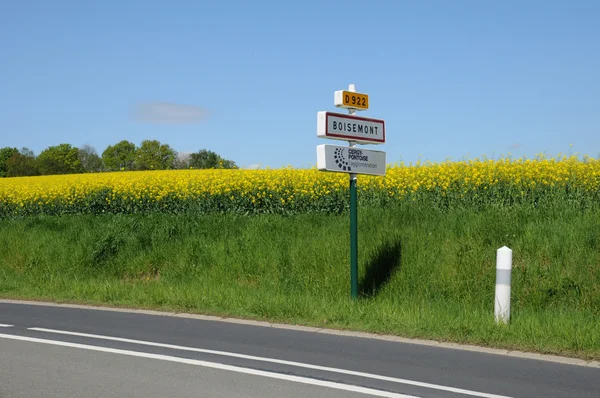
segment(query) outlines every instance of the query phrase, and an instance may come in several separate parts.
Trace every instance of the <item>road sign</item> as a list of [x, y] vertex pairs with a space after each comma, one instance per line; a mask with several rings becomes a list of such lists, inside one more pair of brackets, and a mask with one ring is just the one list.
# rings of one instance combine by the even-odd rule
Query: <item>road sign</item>
[[320, 111], [317, 116], [317, 136], [321, 138], [326, 138], [342, 140], [368, 144], [381, 144], [385, 143], [385, 121], [378, 119], [368, 118], [351, 115]]
[[364, 110], [369, 109], [369, 98], [367, 94], [359, 93], [344, 90], [335, 91], [334, 98], [334, 103], [336, 107], [340, 107], [349, 109]]
[[384, 176], [386, 172], [386, 153], [382, 151], [367, 150], [355, 147], [328, 145], [319, 145], [317, 148], [317, 168], [322, 171], [340, 172], [358, 174], [364, 174]]
[[350, 275], [351, 295], [352, 299], [358, 299], [358, 253], [357, 174], [366, 174], [384, 176], [386, 172], [386, 153], [382, 151], [365, 150], [357, 148], [354, 144], [380, 144], [385, 143], [385, 122], [379, 119], [367, 118], [355, 116], [355, 111], [369, 109], [368, 95], [355, 92], [355, 84], [350, 84], [348, 90], [336, 91], [334, 97], [334, 102], [337, 107], [348, 109], [349, 115], [323, 111], [317, 113], [317, 137], [348, 141], [349, 146], [321, 145], [317, 146], [317, 170], [328, 172], [341, 172], [349, 174], [350, 218]]

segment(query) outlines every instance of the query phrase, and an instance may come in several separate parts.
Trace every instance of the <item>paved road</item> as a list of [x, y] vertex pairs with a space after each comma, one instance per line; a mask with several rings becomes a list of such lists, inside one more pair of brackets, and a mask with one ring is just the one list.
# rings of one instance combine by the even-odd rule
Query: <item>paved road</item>
[[94, 352], [73, 348], [66, 348], [19, 341], [1, 341], [2, 354], [9, 358], [7, 366], [3, 366], [0, 375], [0, 397], [26, 397], [30, 398], [65, 397], [141, 397], [217, 397], [230, 398], [262, 397], [269, 398], [317, 396], [330, 398], [355, 397], [364, 397], [363, 394], [347, 392], [329, 388], [258, 377], [222, 370], [207, 368], [199, 368], [183, 364], [155, 361], [134, 357], [115, 357], [112, 353]]
[[408, 397], [600, 397], [600, 369], [467, 351], [370, 339], [185, 318], [110, 311], [5, 303], [0, 304], [0, 397], [96, 397], [119, 396], [162, 397], [168, 396], [249, 397], [350, 397], [369, 396]]

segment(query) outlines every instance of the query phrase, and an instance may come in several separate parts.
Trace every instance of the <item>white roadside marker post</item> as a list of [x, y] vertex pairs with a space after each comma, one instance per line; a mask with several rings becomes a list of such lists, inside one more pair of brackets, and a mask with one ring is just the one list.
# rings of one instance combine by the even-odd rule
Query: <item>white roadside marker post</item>
[[494, 310], [496, 323], [502, 322], [506, 324], [509, 322], [510, 316], [511, 277], [512, 263], [512, 250], [504, 245], [503, 247], [497, 250], [496, 267], [495, 303]]

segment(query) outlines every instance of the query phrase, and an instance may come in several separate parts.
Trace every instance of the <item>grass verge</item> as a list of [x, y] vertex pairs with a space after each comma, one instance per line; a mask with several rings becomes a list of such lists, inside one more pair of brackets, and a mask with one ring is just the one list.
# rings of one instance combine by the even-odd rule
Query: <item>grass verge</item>
[[[405, 205], [390, 209], [359, 208], [359, 266], [361, 298], [354, 303], [349, 297], [349, 228], [347, 215], [242, 216], [228, 215], [129, 215], [38, 217], [4, 220], [0, 224], [0, 297], [45, 300], [172, 310], [357, 330], [562, 355], [600, 360], [600, 211], [581, 212], [566, 206], [542, 209], [524, 206], [508, 209], [434, 211], [422, 205]], [[496, 249], [505, 245], [513, 250], [512, 318], [509, 326], [497, 326], [493, 319]]]

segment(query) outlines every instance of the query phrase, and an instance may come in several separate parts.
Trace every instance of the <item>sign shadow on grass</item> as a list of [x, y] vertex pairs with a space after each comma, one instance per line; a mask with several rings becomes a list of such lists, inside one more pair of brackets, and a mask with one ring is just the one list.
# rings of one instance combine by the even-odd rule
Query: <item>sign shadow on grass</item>
[[366, 270], [364, 276], [359, 283], [359, 292], [362, 297], [374, 297], [384, 286], [390, 280], [394, 273], [399, 271], [401, 267], [401, 262], [402, 252], [400, 239], [395, 239], [384, 244], [377, 248], [374, 254], [366, 265]]

